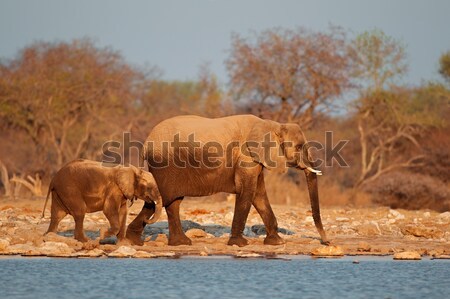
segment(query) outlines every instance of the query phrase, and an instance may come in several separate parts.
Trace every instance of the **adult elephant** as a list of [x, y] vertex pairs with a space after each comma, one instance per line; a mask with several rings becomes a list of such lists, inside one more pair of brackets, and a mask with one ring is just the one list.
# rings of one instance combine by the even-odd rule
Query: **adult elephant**
[[[236, 201], [229, 245], [245, 246], [249, 242], [242, 236], [251, 205], [253, 205], [263, 220], [267, 233], [264, 244], [275, 245], [284, 244], [283, 240], [278, 234], [278, 224], [268, 200], [265, 186], [263, 169], [285, 171], [290, 167], [305, 171], [314, 221], [323, 243], [328, 243], [321, 221], [318, 196], [317, 177], [321, 172], [313, 168], [313, 162], [308, 151], [305, 137], [298, 124], [283, 124], [269, 120], [264, 120], [252, 115], [238, 115], [212, 119], [196, 116], [178, 116], [163, 121], [154, 127], [144, 145], [142, 158], [147, 161], [148, 166], [158, 185], [168, 217], [169, 227], [169, 245], [191, 245], [191, 240], [183, 233], [179, 213], [180, 203], [185, 196], [197, 197], [210, 195], [220, 192], [236, 194]], [[152, 215], [154, 208], [151, 203], [146, 203], [138, 216], [128, 227], [127, 238], [138, 244], [142, 243], [141, 234], [145, 225], [145, 220]]]

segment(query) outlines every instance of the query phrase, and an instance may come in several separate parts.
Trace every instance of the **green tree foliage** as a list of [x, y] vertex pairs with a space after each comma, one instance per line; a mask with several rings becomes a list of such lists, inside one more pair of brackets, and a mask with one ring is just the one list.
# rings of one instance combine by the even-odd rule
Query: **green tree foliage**
[[444, 53], [440, 58], [439, 64], [440, 64], [439, 72], [450, 84], [450, 51]]
[[379, 29], [376, 29], [371, 31], [367, 31], [360, 34], [353, 40], [351, 54], [354, 58], [354, 63], [353, 76], [362, 81], [368, 91], [380, 90], [388, 88], [390, 84], [392, 84], [407, 71], [406, 56], [404, 46], [397, 40], [387, 35]]
[[354, 54], [356, 58], [355, 75], [361, 80], [365, 88], [360, 91], [360, 96], [355, 103], [361, 150], [361, 173], [355, 185], [359, 187], [373, 181], [384, 174], [399, 169], [423, 166], [425, 157], [418, 139], [427, 128], [439, 127], [445, 125], [442, 113], [446, 100], [446, 91], [440, 85], [432, 84], [421, 88], [413, 89], [395, 86], [394, 82], [405, 73], [406, 69], [405, 59], [406, 55], [401, 44], [377, 29], [360, 35], [356, 38], [353, 44]]

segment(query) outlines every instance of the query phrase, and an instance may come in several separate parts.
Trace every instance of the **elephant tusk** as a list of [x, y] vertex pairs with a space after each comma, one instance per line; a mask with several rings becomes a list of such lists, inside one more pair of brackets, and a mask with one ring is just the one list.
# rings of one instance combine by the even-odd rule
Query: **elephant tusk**
[[307, 167], [306, 169], [311, 172], [316, 174], [317, 175], [322, 175], [322, 172], [320, 170], [316, 170], [311, 167]]

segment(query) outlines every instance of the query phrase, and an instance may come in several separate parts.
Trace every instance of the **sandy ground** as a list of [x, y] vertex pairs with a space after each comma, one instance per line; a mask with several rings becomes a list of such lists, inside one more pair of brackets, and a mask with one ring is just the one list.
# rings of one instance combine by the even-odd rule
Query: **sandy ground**
[[[114, 256], [148, 257], [190, 255], [232, 255], [245, 257], [258, 256], [296, 255], [300, 254], [326, 256], [357, 255], [392, 255], [404, 252], [412, 252], [438, 258], [447, 258], [450, 254], [450, 212], [392, 210], [386, 207], [357, 209], [353, 208], [322, 208], [322, 220], [332, 246], [328, 247], [320, 244], [309, 207], [296, 206], [273, 206], [282, 233], [280, 234], [286, 241], [286, 245], [274, 246], [263, 245], [264, 236], [259, 229], [263, 221], [252, 207], [247, 223], [249, 245], [245, 247], [227, 246], [228, 233], [216, 232], [215, 236], [204, 231], [204, 227], [210, 227], [212, 223], [223, 231], [229, 230], [232, 221], [234, 204], [233, 200], [185, 199], [181, 208], [181, 218], [190, 225], [194, 224], [196, 228], [187, 231], [193, 242], [193, 246], [168, 246], [164, 224], [167, 218], [164, 212], [156, 227], [163, 233], [150, 235], [151, 230], [146, 230], [144, 246], [130, 246], [125, 242], [115, 245], [100, 245], [98, 235], [99, 229], [106, 229], [110, 226], [102, 212], [88, 214], [85, 220], [85, 230], [93, 240], [87, 243], [81, 243], [73, 239], [74, 220], [69, 214], [59, 225], [59, 233], [43, 236], [50, 222], [50, 210], [48, 205], [45, 218], [41, 219], [44, 200], [13, 200], [0, 199], [0, 254], [7, 255], [18, 254], [26, 256], [40, 255], [81, 257]], [[129, 210], [128, 223], [132, 221], [142, 207], [143, 202], [136, 202]]]

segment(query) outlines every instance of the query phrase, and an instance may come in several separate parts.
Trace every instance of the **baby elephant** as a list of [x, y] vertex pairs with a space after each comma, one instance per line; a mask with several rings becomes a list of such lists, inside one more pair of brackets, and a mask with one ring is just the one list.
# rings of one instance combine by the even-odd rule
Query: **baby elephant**
[[152, 174], [132, 166], [127, 167], [120, 165], [112, 167], [103, 166], [101, 162], [79, 159], [67, 164], [58, 171], [51, 181], [44, 207], [43, 216], [50, 193], [52, 192], [51, 221], [47, 232], [56, 232], [59, 222], [68, 214], [73, 215], [75, 222], [74, 238], [84, 243], [88, 240], [83, 232], [83, 221], [86, 213], [103, 211], [110, 223], [110, 228], [104, 237], [117, 236], [119, 240], [124, 239], [126, 231], [127, 200], [142, 199], [147, 202], [157, 204], [154, 216], [146, 222], [150, 224], [156, 222], [162, 212], [162, 198]]

